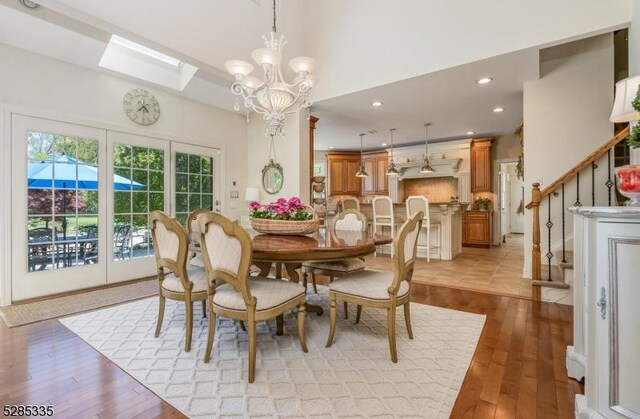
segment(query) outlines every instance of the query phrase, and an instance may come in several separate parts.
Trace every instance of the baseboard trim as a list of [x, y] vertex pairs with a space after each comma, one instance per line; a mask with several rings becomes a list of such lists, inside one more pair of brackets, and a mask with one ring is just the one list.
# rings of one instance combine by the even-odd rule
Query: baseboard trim
[[568, 377], [572, 378], [578, 381], [582, 381], [585, 376], [585, 369], [586, 359], [584, 355], [577, 352], [574, 346], [568, 346], [566, 353], [566, 365], [567, 373]]

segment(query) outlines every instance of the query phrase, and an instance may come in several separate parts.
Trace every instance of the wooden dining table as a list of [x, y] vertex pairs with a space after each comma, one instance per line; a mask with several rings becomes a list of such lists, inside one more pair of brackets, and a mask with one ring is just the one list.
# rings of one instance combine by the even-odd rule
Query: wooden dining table
[[[253, 249], [252, 258], [253, 264], [259, 268], [262, 276], [268, 276], [274, 262], [276, 266], [276, 277], [280, 277], [280, 266], [284, 265], [286, 271], [291, 281], [299, 282], [299, 276], [296, 269], [300, 268], [303, 262], [331, 261], [355, 257], [362, 257], [374, 253], [377, 246], [393, 243], [392, 237], [376, 233], [369, 229], [362, 231], [334, 230], [330, 228], [322, 228], [314, 234], [302, 236], [291, 236], [262, 234], [251, 229], [247, 230], [252, 237]], [[319, 305], [307, 304], [306, 310], [322, 316], [323, 310]]]

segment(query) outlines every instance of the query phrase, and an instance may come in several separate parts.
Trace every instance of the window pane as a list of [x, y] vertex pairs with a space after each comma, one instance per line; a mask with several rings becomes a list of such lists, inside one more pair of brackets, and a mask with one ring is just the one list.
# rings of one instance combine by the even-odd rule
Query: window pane
[[201, 156], [202, 162], [202, 169], [201, 173], [206, 174], [212, 174], [212, 158], [203, 156], [202, 158]]
[[176, 216], [177, 221], [184, 225], [186, 222], [187, 216], [188, 218], [188, 213], [177, 213]]
[[148, 248], [148, 236], [149, 232], [148, 225], [148, 216], [146, 215], [134, 215], [132, 218], [133, 223], [132, 242], [132, 249], [131, 256], [132, 258], [145, 257], [149, 255]]
[[189, 197], [189, 212], [193, 211], [197, 209], [201, 208], [200, 195], [201, 194], [190, 194]]
[[202, 181], [202, 192], [205, 193], [212, 193], [213, 176], [203, 176]]
[[162, 193], [150, 193], [149, 196], [149, 212], [155, 211], [158, 210], [163, 211], [164, 209], [164, 194]]
[[147, 151], [147, 147], [142, 147], [132, 146], [132, 168], [147, 168], [148, 166]]
[[125, 191], [127, 192], [116, 191], [114, 194], [114, 213], [119, 214], [131, 213], [131, 192]]
[[202, 203], [201, 201], [202, 208], [207, 208], [205, 209], [213, 210], [212, 201], [212, 195], [207, 194], [203, 194], [205, 195], [202, 195]]
[[176, 212], [188, 212], [188, 194], [179, 193], [177, 194], [176, 195]]
[[188, 190], [188, 175], [184, 174], [177, 174], [176, 177], [176, 192], [187, 192]]
[[52, 199], [53, 193], [51, 189], [28, 189], [27, 193], [28, 203], [28, 215], [39, 214], [48, 215], [52, 214], [53, 204]]
[[133, 175], [133, 181], [138, 183], [143, 186], [137, 186], [136, 190], [140, 191], [143, 190], [147, 190], [148, 178], [148, 171], [146, 170], [141, 170], [135, 169], [132, 171]]
[[164, 191], [164, 173], [159, 171], [149, 171], [149, 183], [148, 190], [153, 191]]
[[176, 170], [177, 172], [186, 173], [188, 172], [188, 155], [183, 153], [176, 153]]
[[119, 167], [127, 167], [127, 168], [131, 166], [131, 147], [126, 145], [116, 144], [114, 147], [114, 166]]
[[201, 160], [200, 156], [194, 155], [189, 155], [189, 173], [198, 174], [202, 173], [201, 172]]
[[199, 175], [190, 175], [189, 178], [189, 192], [200, 192], [201, 190], [201, 185], [200, 180], [201, 182], [201, 176]]
[[149, 169], [156, 170], [164, 170], [164, 151], [159, 149], [155, 149], [151, 148], [148, 155], [149, 161]]
[[149, 210], [148, 205], [148, 194], [145, 192], [133, 192], [133, 213], [143, 213], [148, 214]]
[[80, 190], [77, 197], [78, 211], [79, 214], [98, 214], [98, 191]]

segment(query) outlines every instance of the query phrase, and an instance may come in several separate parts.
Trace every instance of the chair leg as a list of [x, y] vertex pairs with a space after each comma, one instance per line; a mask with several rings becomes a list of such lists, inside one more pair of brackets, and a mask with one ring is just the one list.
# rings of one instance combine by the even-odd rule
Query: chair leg
[[206, 318], [207, 316], [206, 300], [202, 300], [202, 307], [203, 317]]
[[331, 295], [330, 310], [329, 316], [330, 322], [330, 332], [325, 346], [327, 347], [331, 346], [334, 338], [336, 326], [336, 319], [337, 315], [336, 302], [335, 295]]
[[216, 319], [216, 315], [213, 311], [211, 302], [209, 307], [211, 307], [209, 317], [208, 325], [208, 329], [207, 344], [204, 357], [204, 363], [208, 363], [211, 358], [211, 353], [214, 341], [215, 333]]
[[316, 278], [315, 273], [312, 273], [312, 284], [314, 292], [315, 293], [317, 294], [318, 293], [317, 289]]
[[430, 263], [430, 228], [428, 225], [427, 230], [427, 262]]
[[186, 329], [185, 348], [185, 352], [189, 352], [191, 348], [192, 335], [193, 325], [193, 302], [189, 300], [185, 301], [186, 311]]
[[303, 286], [305, 290], [305, 295], [307, 292], [308, 278], [308, 274], [305, 270], [305, 272], [303, 272]]
[[162, 295], [160, 295], [159, 307], [159, 311], [158, 315], [157, 324], [155, 335], [156, 339], [159, 336], [163, 321], [165, 309], [165, 297]]
[[410, 303], [408, 300], [404, 305], [404, 313], [405, 319], [408, 335], [410, 339], [413, 339], [412, 327], [411, 323], [410, 310]]
[[241, 321], [239, 321], [241, 329], [246, 332], [247, 330], [245, 326], [245, 325], [244, 321], [239, 320]]
[[395, 321], [396, 307], [394, 306], [387, 310], [387, 316], [389, 344], [391, 359], [393, 363], [397, 363], [398, 359], [397, 358], [396, 342], [395, 331]]
[[249, 336], [249, 365], [248, 382], [253, 383], [255, 379], [256, 348], [256, 334], [255, 313], [249, 310], [249, 320], [248, 318], [249, 330], [248, 332]]
[[298, 308], [297, 320], [298, 326], [298, 334], [301, 346], [303, 352], [307, 353], [308, 351], [306, 344], [305, 335], [305, 318], [306, 304], [303, 302]]
[[357, 305], [356, 321], [355, 322], [357, 325], [360, 321], [362, 309], [362, 305]]
[[348, 319], [348, 302], [346, 301], [343, 302], [344, 312], [344, 318], [347, 319]]
[[279, 314], [281, 315], [276, 316], [276, 335], [280, 336], [283, 335], [283, 314]]

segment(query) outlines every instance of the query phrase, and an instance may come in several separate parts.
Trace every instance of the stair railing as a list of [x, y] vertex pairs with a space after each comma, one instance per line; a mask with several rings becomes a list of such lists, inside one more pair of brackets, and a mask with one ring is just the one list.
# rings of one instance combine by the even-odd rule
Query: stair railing
[[[547, 251], [545, 255], [547, 259], [547, 281], [552, 281], [552, 260], [554, 256], [552, 250], [552, 229], [554, 225], [552, 214], [552, 196], [556, 197], [561, 196], [561, 209], [562, 231], [561, 243], [562, 247], [562, 262], [566, 262], [566, 214], [567, 208], [565, 204], [565, 185], [575, 179], [576, 199], [572, 206], [582, 206], [580, 194], [580, 175], [591, 173], [591, 205], [596, 206], [596, 171], [599, 167], [598, 161], [606, 159], [607, 171], [604, 185], [607, 189], [607, 205], [612, 206], [612, 197], [614, 183], [611, 150], [629, 135], [629, 127], [621, 131], [572, 168], [542, 190], [539, 183], [533, 183], [531, 201], [525, 207], [533, 211], [532, 242], [532, 265], [531, 269], [532, 279], [540, 281], [542, 276], [541, 233], [540, 208], [546, 206], [547, 212], [547, 219], [545, 223], [547, 230]], [[544, 198], [548, 200], [543, 203]]]

